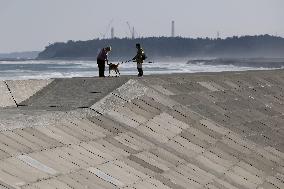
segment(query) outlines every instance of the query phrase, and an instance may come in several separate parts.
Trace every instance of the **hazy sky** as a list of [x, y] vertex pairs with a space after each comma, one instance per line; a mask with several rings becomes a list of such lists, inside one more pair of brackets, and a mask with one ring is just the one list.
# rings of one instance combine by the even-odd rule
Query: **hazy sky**
[[[130, 25], [136, 28], [138, 35], [143, 36], [170, 36], [171, 32], [171, 21], [175, 19], [176, 25], [176, 35], [187, 37], [216, 37], [216, 32], [220, 30], [221, 38], [235, 35], [276, 34], [284, 37], [284, 0], [0, 0], [0, 52], [42, 50], [50, 43], [59, 41], [76, 40], [85, 40], [102, 37], [101, 33], [105, 33], [110, 22], [113, 20], [112, 25], [115, 29], [116, 36], [121, 37], [129, 36], [129, 30], [126, 22], [129, 21]], [[110, 37], [110, 29], [106, 35]]]

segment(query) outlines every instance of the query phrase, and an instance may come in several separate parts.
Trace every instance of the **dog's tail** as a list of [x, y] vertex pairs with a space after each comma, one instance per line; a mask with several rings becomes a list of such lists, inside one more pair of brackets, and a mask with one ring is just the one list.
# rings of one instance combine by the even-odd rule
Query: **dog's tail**
[[116, 65], [119, 66], [121, 64], [119, 63]]

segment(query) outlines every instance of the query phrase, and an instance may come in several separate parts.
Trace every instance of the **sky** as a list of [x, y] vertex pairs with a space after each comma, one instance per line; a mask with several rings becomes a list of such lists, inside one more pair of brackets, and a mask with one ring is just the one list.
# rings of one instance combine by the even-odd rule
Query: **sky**
[[87, 40], [97, 38], [110, 37], [110, 25], [114, 28], [116, 37], [130, 37], [130, 33], [127, 22], [136, 30], [137, 36], [143, 37], [158, 36], [171, 36], [171, 20], [175, 21], [175, 32], [177, 36], [188, 37], [216, 37], [218, 30], [221, 38], [232, 36], [270, 34], [284, 37], [284, 0], [0, 0], [0, 53], [25, 51], [42, 50], [48, 45], [55, 42], [65, 42], [69, 40]]

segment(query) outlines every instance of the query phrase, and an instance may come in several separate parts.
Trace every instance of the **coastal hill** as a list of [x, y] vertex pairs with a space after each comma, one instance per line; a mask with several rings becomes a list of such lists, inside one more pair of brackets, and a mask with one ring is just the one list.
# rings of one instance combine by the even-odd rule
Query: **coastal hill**
[[16, 81], [0, 81], [0, 188], [13, 189], [157, 189], [284, 189], [284, 70], [263, 71], [156, 75], [141, 77], [127, 76], [116, 78], [78, 78]]
[[114, 49], [111, 53], [111, 58], [116, 59], [122, 59], [134, 57], [136, 51], [135, 47], [135, 43], [141, 43], [148, 57], [156, 59], [162, 58], [166, 59], [170, 58], [197, 57], [237, 57], [284, 57], [284, 38], [267, 35], [260, 35], [258, 36], [253, 36], [231, 37], [225, 39], [197, 38], [196, 39], [190, 38], [174, 37], [176, 38], [166, 37], [153, 37], [134, 39], [130, 39], [126, 38], [122, 39], [117, 38], [111, 39], [97, 39], [86, 41], [73, 41], [71, 40], [65, 43], [61, 42], [55, 43], [48, 46], [39, 54], [38, 59], [95, 59], [99, 50], [105, 46], [111, 45]]

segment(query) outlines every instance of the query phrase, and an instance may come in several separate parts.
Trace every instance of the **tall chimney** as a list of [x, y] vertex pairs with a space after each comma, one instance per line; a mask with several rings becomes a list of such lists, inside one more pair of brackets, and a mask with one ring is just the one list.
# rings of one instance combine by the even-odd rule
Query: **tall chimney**
[[175, 37], [175, 21], [172, 21], [172, 28], [171, 37]]
[[220, 33], [221, 32], [217, 31], [217, 39], [220, 39]]
[[132, 39], [135, 39], [135, 28], [133, 26], [132, 31]]
[[111, 39], [113, 39], [115, 37], [114, 32], [114, 27], [112, 27], [111, 30]]

